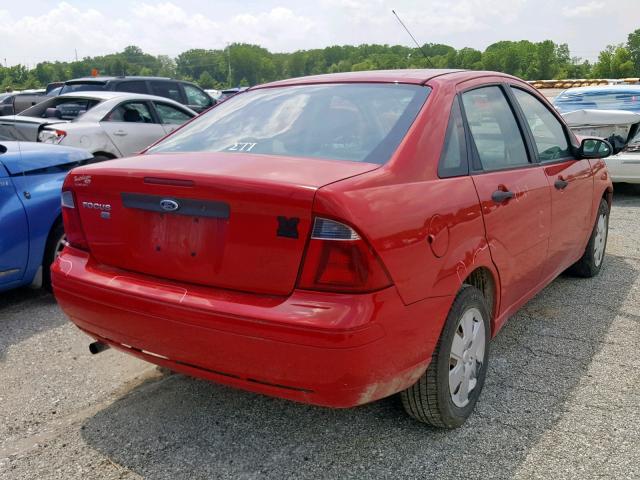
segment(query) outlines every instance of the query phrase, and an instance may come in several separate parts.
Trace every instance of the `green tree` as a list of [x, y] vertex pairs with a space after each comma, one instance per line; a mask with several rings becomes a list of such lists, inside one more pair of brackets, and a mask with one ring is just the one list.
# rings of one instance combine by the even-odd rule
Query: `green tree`
[[640, 76], [640, 29], [638, 29], [628, 35], [627, 48], [629, 52], [634, 65], [634, 76]]
[[599, 54], [597, 63], [593, 66], [592, 76], [595, 78], [618, 78], [622, 76], [630, 76], [634, 71], [634, 67], [631, 54], [623, 45], [609, 45]]
[[200, 76], [197, 83], [204, 89], [210, 89], [214, 88], [215, 82], [214, 78], [206, 71], [204, 71]]
[[41, 62], [31, 69], [18, 65], [6, 68], [0, 66], [0, 88], [10, 87], [17, 89], [45, 85], [50, 82], [90, 75], [94, 68], [104, 75], [157, 75], [175, 78], [196, 80], [206, 87], [236, 86], [242, 84], [253, 85], [278, 79], [314, 74], [378, 69], [425, 68], [432, 66], [444, 68], [484, 69], [504, 72], [528, 79], [576, 78], [599, 77], [611, 78], [633, 76], [640, 76], [640, 28], [629, 34], [625, 45], [608, 46], [601, 52], [595, 65], [572, 55], [567, 44], [555, 44], [551, 39], [535, 43], [526, 40], [497, 42], [489, 46], [482, 52], [472, 48], [457, 49], [445, 44], [427, 43], [421, 49], [398, 45], [363, 44], [359, 45], [334, 45], [319, 49], [301, 50], [290, 53], [273, 53], [257, 45], [234, 43], [223, 49], [191, 49], [181, 53], [174, 59], [165, 55], [152, 56], [136, 46], [128, 46], [120, 52], [94, 57], [88, 57], [72, 62]]
[[627, 48], [620, 45], [615, 51], [611, 60], [611, 74], [613, 78], [624, 78], [633, 76], [635, 70], [635, 66], [631, 54]]

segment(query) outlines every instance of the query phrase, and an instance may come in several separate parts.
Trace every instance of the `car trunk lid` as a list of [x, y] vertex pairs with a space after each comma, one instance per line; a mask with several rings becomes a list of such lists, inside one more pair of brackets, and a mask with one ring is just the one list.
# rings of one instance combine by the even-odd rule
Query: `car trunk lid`
[[376, 164], [231, 153], [200, 153], [196, 154], [156, 154], [112, 161], [73, 171], [69, 183], [73, 185], [83, 227], [92, 256], [100, 263], [168, 279], [223, 288], [279, 295], [288, 294], [294, 287], [312, 219], [312, 204], [316, 190], [324, 185], [375, 169]]
[[40, 129], [44, 126], [69, 122], [57, 119], [29, 117], [16, 115], [11, 116], [0, 117], [0, 140], [9, 140], [33, 142], [37, 142]]

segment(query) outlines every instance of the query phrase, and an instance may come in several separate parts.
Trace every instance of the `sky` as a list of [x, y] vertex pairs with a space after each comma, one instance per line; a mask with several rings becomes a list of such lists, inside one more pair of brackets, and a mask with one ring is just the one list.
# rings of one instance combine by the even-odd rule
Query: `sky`
[[311, 1], [265, 0], [232, 1], [228, 0], [107, 0], [60, 1], [28, 0], [0, 0], [0, 63], [11, 65], [20, 63], [32, 66], [41, 61], [68, 61], [77, 58], [117, 52], [129, 45], [137, 45], [148, 53], [174, 56], [191, 48], [220, 49], [230, 42], [256, 43], [274, 52], [284, 52], [335, 45], [371, 43], [413, 45], [411, 40], [390, 11], [395, 9], [420, 43], [445, 43], [457, 48], [470, 47], [482, 50], [492, 43], [501, 40], [551, 40], [569, 45], [572, 55], [593, 60], [606, 45], [625, 42], [628, 34], [640, 27], [640, 0], [315, 0]]

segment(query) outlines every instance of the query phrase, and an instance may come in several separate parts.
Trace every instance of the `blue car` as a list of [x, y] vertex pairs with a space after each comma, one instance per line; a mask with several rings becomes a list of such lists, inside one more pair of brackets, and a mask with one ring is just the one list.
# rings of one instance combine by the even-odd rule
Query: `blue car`
[[91, 162], [92, 157], [90, 153], [80, 149], [27, 142], [5, 142], [0, 145], [0, 291], [27, 285], [49, 287], [49, 267], [58, 252], [64, 244], [64, 233], [61, 218], [60, 193], [63, 180], [70, 169]]

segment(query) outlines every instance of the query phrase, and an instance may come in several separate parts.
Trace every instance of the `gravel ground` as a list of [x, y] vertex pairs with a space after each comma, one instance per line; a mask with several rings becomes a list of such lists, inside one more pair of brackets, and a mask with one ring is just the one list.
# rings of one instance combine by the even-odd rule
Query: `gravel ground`
[[0, 295], [0, 478], [4, 479], [265, 478], [423, 478], [543, 479], [640, 478], [640, 228], [640, 188], [620, 187], [615, 195], [606, 263], [599, 277], [588, 280], [560, 277], [516, 314], [493, 342], [487, 384], [473, 417], [460, 429], [445, 433], [411, 421], [393, 398], [355, 409], [327, 410], [242, 392], [178, 375], [168, 375], [149, 365], [112, 350], [93, 357], [87, 351], [88, 339], [66, 321], [50, 295], [25, 289]]

